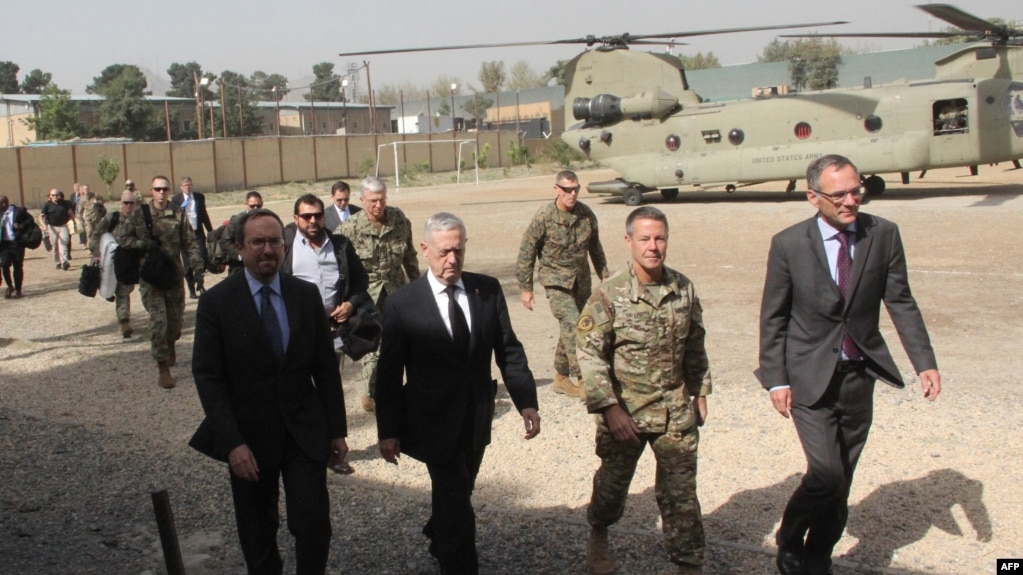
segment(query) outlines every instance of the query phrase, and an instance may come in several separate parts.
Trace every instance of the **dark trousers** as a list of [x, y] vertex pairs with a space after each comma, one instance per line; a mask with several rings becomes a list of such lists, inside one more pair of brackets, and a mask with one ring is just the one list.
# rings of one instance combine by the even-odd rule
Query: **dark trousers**
[[281, 575], [283, 566], [277, 543], [277, 533], [279, 525], [279, 481], [283, 479], [286, 501], [288, 529], [295, 539], [296, 571], [297, 575], [321, 575], [325, 573], [332, 531], [329, 512], [329, 498], [326, 483], [326, 464], [308, 458], [289, 435], [280, 465], [274, 467], [259, 461], [259, 480], [255, 482], [244, 481], [231, 473], [231, 483], [239, 538], [249, 575]]
[[438, 559], [443, 575], [477, 575], [479, 571], [475, 537], [475, 517], [471, 501], [471, 496], [485, 450], [485, 446], [474, 447], [472, 436], [472, 410], [470, 409], [463, 429], [458, 453], [450, 460], [442, 462], [427, 462], [427, 468], [432, 482], [432, 515], [422, 532], [431, 539], [430, 552]]
[[855, 469], [868, 435], [872, 420], [874, 380], [862, 369], [834, 374], [824, 395], [815, 405], [792, 404], [792, 417], [807, 460], [807, 472], [788, 502], [776, 538], [779, 549], [803, 554], [809, 568], [816, 562], [824, 572], [830, 564], [830, 556], [845, 527], [848, 515], [848, 497]]
[[[195, 240], [199, 251], [204, 271], [209, 269], [209, 263], [207, 250], [205, 229], [201, 225], [198, 229], [194, 231]], [[190, 293], [194, 293], [198, 287], [205, 287], [197, 284], [195, 275], [186, 253], [182, 250], [182, 260], [185, 273], [186, 284]]]
[[23, 270], [23, 265], [25, 250], [24, 245], [18, 245], [13, 242], [2, 242], [0, 245], [0, 265], [4, 282], [10, 287], [19, 292], [22, 290], [23, 279], [24, 275]]

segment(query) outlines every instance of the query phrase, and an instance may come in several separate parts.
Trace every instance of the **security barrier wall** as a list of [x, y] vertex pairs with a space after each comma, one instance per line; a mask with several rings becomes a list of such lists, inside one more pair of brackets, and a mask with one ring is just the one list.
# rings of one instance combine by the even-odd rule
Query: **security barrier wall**
[[[511, 166], [507, 151], [518, 142], [514, 132], [455, 133], [414, 135], [389, 134], [334, 136], [268, 137], [152, 143], [86, 143], [33, 147], [0, 148], [0, 195], [7, 195], [12, 202], [36, 210], [45, 202], [49, 188], [59, 188], [69, 197], [73, 182], [85, 183], [98, 194], [105, 195], [108, 189], [98, 176], [97, 164], [103, 158], [117, 161], [121, 167], [118, 177], [110, 187], [111, 195], [120, 192], [125, 179], [134, 179], [139, 190], [145, 192], [153, 175], [164, 175], [176, 183], [184, 176], [190, 176], [200, 190], [208, 193], [252, 188], [295, 181], [315, 181], [335, 179], [359, 179], [377, 170], [378, 146], [395, 142], [433, 142], [425, 145], [398, 145], [397, 152], [399, 166], [429, 166], [429, 171], [452, 171], [457, 169], [459, 146], [450, 140], [473, 140], [481, 149], [489, 143], [488, 167]], [[394, 176], [394, 149], [388, 146], [380, 150], [379, 175]], [[462, 148], [463, 166], [472, 166], [473, 145]]]

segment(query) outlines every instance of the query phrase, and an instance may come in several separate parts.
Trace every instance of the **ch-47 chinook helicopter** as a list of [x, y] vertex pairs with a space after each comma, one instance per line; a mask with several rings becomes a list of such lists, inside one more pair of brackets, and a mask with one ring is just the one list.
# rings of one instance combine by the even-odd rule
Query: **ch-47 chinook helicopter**
[[646, 35], [631, 35], [546, 42], [524, 42], [352, 53], [341, 56], [471, 48], [578, 43], [600, 47], [580, 53], [566, 65], [566, 129], [561, 137], [568, 145], [622, 174], [619, 179], [589, 184], [589, 192], [620, 195], [628, 206], [640, 205], [643, 193], [658, 190], [665, 199], [675, 199], [681, 186], [725, 185], [727, 192], [748, 184], [789, 180], [787, 191], [793, 191], [809, 160], [833, 152], [851, 157], [863, 173], [868, 195], [882, 194], [886, 182], [875, 174], [900, 172], [906, 184], [912, 171], [943, 167], [970, 166], [1018, 160], [1023, 154], [1023, 30], [997, 26], [946, 4], [929, 4], [919, 8], [962, 29], [954, 32], [830, 35], [845, 37], [971, 37], [977, 41], [936, 62], [936, 76], [930, 80], [789, 94], [762, 100], [750, 99], [709, 103], [690, 88], [682, 63], [676, 56], [628, 50], [629, 44], [663, 44], [663, 40], [710, 34], [844, 24], [835, 22]]

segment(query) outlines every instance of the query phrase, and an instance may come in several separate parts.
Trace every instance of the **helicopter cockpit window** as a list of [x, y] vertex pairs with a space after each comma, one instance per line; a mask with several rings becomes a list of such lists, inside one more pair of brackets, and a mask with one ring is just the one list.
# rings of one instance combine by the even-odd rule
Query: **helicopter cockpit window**
[[676, 151], [680, 148], [681, 140], [679, 136], [675, 134], [671, 134], [666, 138], [665, 143], [667, 149], [672, 152]]
[[868, 132], [873, 133], [880, 131], [883, 125], [882, 119], [878, 116], [874, 115], [870, 115], [865, 118], [864, 123], [864, 127]]
[[706, 143], [720, 143], [721, 139], [721, 135], [719, 130], [706, 130], [702, 132], [702, 136]]
[[957, 99], [935, 101], [932, 107], [933, 119], [934, 135], [939, 135], [965, 133], [969, 133], [968, 112], [968, 103], [966, 99], [961, 98]]

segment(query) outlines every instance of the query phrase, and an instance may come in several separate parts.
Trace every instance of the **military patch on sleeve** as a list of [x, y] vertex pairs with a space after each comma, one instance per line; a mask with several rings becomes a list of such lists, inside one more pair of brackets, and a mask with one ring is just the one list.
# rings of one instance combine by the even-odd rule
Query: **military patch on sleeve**
[[583, 333], [587, 333], [594, 328], [595, 324], [593, 317], [588, 314], [580, 316], [577, 322], [577, 331]]
[[593, 303], [593, 320], [597, 322], [598, 325], [603, 325], [611, 322], [610, 315], [601, 301], [597, 301]]

